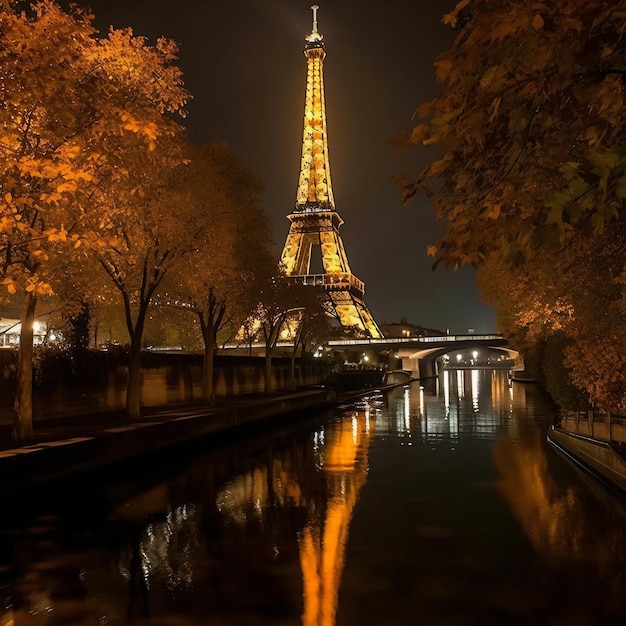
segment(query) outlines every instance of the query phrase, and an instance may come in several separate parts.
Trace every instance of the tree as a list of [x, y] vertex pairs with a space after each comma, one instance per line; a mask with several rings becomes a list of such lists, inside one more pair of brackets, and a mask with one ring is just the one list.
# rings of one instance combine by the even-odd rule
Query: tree
[[431, 195], [437, 214], [446, 221], [446, 232], [431, 252], [452, 265], [480, 262], [492, 249], [504, 250], [511, 256], [531, 257], [537, 248], [562, 246], [579, 233], [601, 232], [621, 207], [626, 193], [626, 178], [622, 148], [626, 116], [623, 101], [623, 81], [626, 69], [621, 38], [626, 26], [626, 13], [600, 0], [583, 3], [571, 0], [549, 5], [541, 0], [508, 4], [492, 0], [464, 0], [443, 20], [459, 30], [452, 48], [440, 56], [435, 64], [438, 79], [446, 84], [439, 96], [417, 109], [423, 121], [412, 129], [409, 139], [412, 144], [443, 145], [444, 154], [405, 185], [404, 194], [407, 201], [421, 188]]
[[[626, 195], [625, 109], [623, 102], [626, 67], [622, 42], [626, 26], [626, 10], [598, 0], [582, 3], [572, 0], [551, 4], [539, 1], [504, 3], [493, 0], [462, 0], [443, 20], [458, 31], [452, 48], [440, 56], [435, 65], [438, 79], [445, 84], [438, 96], [418, 108], [420, 120], [407, 137], [409, 144], [436, 145], [443, 149], [440, 157], [404, 181], [404, 197], [407, 202], [421, 189], [431, 197], [437, 216], [445, 222], [444, 235], [427, 251], [441, 262], [457, 267], [467, 264], [477, 265], [500, 312], [527, 340], [563, 331], [569, 339], [565, 351], [572, 355], [585, 344], [596, 357], [597, 331], [609, 311], [612, 324], [605, 338], [615, 341], [621, 337], [624, 319], [618, 304], [623, 296], [622, 272], [624, 256], [602, 254], [596, 242], [601, 241], [618, 250], [624, 229], [619, 218]], [[626, 381], [621, 373], [609, 392], [599, 371], [587, 376], [570, 358], [567, 362], [579, 388], [589, 391], [592, 400], [626, 407]], [[509, 280], [497, 294], [495, 288], [498, 272]], [[590, 305], [592, 291], [604, 307]]]
[[162, 131], [163, 113], [180, 111], [187, 98], [175, 60], [176, 46], [162, 38], [152, 48], [129, 30], [111, 30], [106, 38], [96, 38], [91, 15], [75, 7], [65, 14], [53, 0], [39, 0], [24, 8], [17, 2], [0, 0], [0, 121], [3, 131], [0, 141], [0, 251], [2, 255], [0, 281], [10, 293], [24, 292], [19, 372], [15, 408], [14, 436], [19, 439], [32, 437], [32, 326], [38, 296], [53, 292], [53, 279], [48, 266], [51, 255], [87, 242], [94, 222], [85, 219], [98, 206], [97, 197], [104, 187], [124, 177], [126, 172], [118, 167], [120, 140], [131, 135], [150, 149]]
[[270, 277], [276, 265], [271, 250], [272, 243], [268, 218], [260, 207], [261, 185], [226, 144], [209, 144], [194, 152], [191, 158], [188, 186], [212, 216], [211, 224], [196, 241], [194, 251], [185, 257], [184, 264], [162, 287], [159, 302], [193, 314], [197, 317], [204, 343], [203, 376], [203, 397], [207, 402], [213, 398], [214, 358], [218, 341], [218, 335], [222, 330], [233, 336], [252, 307], [258, 300], [259, 285]]
[[261, 292], [259, 301], [252, 313], [248, 316], [247, 331], [263, 341], [265, 345], [265, 393], [274, 392], [274, 383], [272, 375], [272, 357], [277, 344], [280, 340], [292, 344], [291, 356], [290, 387], [295, 390], [295, 360], [298, 348], [301, 346], [304, 353], [306, 342], [320, 335], [320, 329], [329, 330], [328, 316], [323, 306], [324, 296], [319, 290], [303, 284], [296, 278], [285, 276], [279, 269], [268, 280]]
[[272, 361], [275, 348], [280, 340], [292, 343], [294, 353], [297, 349], [304, 310], [301, 297], [302, 291], [307, 288], [296, 279], [284, 275], [278, 266], [272, 276], [268, 277], [259, 294], [257, 302], [253, 310], [249, 313], [241, 331], [251, 342], [254, 338], [263, 342], [265, 346], [265, 361], [264, 365], [265, 383], [265, 393], [272, 393], [275, 389], [274, 380], [272, 374]]
[[149, 308], [162, 282], [167, 275], [177, 270], [180, 278], [183, 261], [188, 272], [193, 270], [186, 265], [203, 247], [203, 242], [212, 237], [222, 215], [207, 200], [207, 193], [196, 193], [194, 162], [189, 160], [187, 148], [176, 139], [168, 138], [157, 141], [157, 149], [144, 155], [140, 167], [130, 145], [124, 152], [134, 165], [125, 184], [110, 191], [112, 206], [117, 208], [101, 221], [99, 233], [91, 244], [103, 268], [122, 298], [130, 343], [129, 376], [125, 411], [130, 419], [140, 416], [140, 368], [142, 339]]
[[293, 305], [295, 327], [292, 338], [293, 344], [290, 360], [290, 387], [292, 391], [296, 389], [295, 365], [298, 348], [301, 348], [301, 359], [305, 356], [307, 347], [313, 344], [317, 347], [322, 342], [327, 339], [330, 328], [329, 317], [324, 308], [324, 294], [316, 288], [307, 285], [295, 284], [290, 288]]

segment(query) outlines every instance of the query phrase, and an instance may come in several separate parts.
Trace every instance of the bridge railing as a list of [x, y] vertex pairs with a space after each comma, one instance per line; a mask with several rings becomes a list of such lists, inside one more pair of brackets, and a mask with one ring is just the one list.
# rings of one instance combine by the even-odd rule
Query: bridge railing
[[330, 340], [327, 345], [332, 346], [371, 345], [390, 344], [441, 343], [468, 341], [491, 341], [502, 340], [503, 336], [499, 334], [469, 334], [467, 335], [424, 336], [380, 339], [356, 339]]

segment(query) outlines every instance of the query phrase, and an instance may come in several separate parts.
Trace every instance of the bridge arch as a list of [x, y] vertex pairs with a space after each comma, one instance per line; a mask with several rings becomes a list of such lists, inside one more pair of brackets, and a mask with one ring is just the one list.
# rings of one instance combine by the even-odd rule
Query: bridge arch
[[508, 346], [508, 341], [500, 334], [487, 334], [481, 335], [469, 334], [462, 335], [428, 336], [373, 339], [345, 339], [331, 340], [327, 341], [327, 347], [332, 350], [358, 349], [387, 350], [391, 351], [402, 360], [402, 368], [411, 372], [412, 376], [423, 378], [436, 375], [436, 363], [438, 358], [443, 355], [471, 348], [472, 350], [487, 349], [499, 351], [510, 356], [514, 364], [512, 369], [519, 371], [524, 369], [523, 359], [519, 352]]
[[[516, 371], [524, 370], [524, 360], [519, 352], [507, 346], [482, 344], [478, 347], [476, 341], [456, 341], [453, 345], [449, 345], [409, 350], [405, 348], [398, 351], [398, 355], [402, 360], [402, 369], [410, 371], [414, 377], [425, 378], [437, 376], [439, 359], [447, 354], [457, 354], [467, 349], [498, 352], [506, 356], [508, 361], [513, 363], [512, 369]], [[461, 366], [471, 369], [471, 364]]]

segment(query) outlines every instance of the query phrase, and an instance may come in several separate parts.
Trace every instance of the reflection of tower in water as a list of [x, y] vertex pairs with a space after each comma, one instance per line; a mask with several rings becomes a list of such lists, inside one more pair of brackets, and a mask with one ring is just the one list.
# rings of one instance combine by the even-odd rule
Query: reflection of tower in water
[[325, 433], [325, 443], [321, 465], [326, 480], [327, 500], [325, 510], [319, 510], [317, 501], [309, 505], [309, 518], [299, 540], [304, 589], [304, 611], [302, 620], [303, 626], [333, 626], [335, 619], [340, 583], [344, 565], [345, 553], [351, 518], [360, 491], [367, 479], [367, 455], [371, 433], [367, 414], [355, 413], [351, 420], [345, 419], [330, 426]]
[[[351, 519], [360, 491], [367, 479], [369, 445], [374, 425], [367, 408], [344, 415], [343, 419], [320, 429], [304, 447], [295, 447], [272, 451], [268, 464], [256, 467], [235, 477], [218, 491], [216, 501], [218, 510], [245, 533], [248, 528], [253, 535], [255, 525], [263, 528], [264, 541], [275, 536], [272, 528], [297, 520], [295, 528], [291, 527], [296, 538], [303, 583], [303, 609], [302, 622], [304, 626], [332, 626], [334, 623]], [[274, 545], [277, 555], [280, 549]]]

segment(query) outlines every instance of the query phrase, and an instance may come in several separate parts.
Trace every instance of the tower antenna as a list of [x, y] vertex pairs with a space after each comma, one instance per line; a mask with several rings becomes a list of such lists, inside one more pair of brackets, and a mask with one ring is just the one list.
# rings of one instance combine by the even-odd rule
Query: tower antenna
[[317, 12], [319, 8], [319, 6], [314, 4], [311, 8], [313, 12], [313, 21], [312, 34], [318, 34], [317, 21]]

